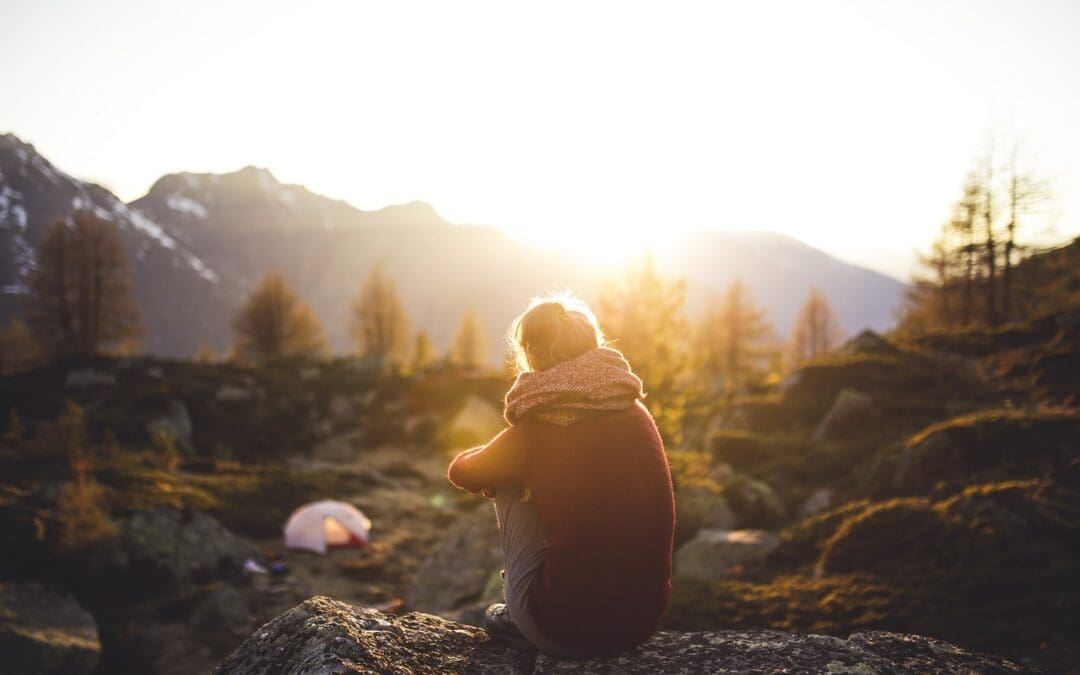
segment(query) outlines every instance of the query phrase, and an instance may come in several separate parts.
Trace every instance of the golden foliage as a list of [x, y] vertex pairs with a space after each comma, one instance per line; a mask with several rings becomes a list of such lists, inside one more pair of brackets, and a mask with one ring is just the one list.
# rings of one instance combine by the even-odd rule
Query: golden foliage
[[115, 224], [89, 211], [77, 211], [72, 216], [55, 220], [46, 231], [38, 247], [37, 266], [30, 278], [27, 316], [30, 327], [41, 347], [54, 355], [96, 354], [108, 348], [122, 347], [127, 351], [141, 332], [138, 313], [132, 296], [131, 277], [124, 249]]
[[288, 287], [280, 274], [272, 273], [267, 275], [250, 295], [238, 314], [235, 323], [236, 336], [233, 351], [234, 357], [243, 362], [263, 363], [277, 358], [288, 357], [317, 357], [326, 354], [327, 345], [321, 324], [310, 308]]
[[6, 328], [0, 330], [0, 376], [12, 374], [35, 367], [44, 361], [44, 354], [29, 328], [20, 319], [13, 319]]
[[386, 276], [381, 266], [376, 264], [354, 299], [351, 309], [351, 331], [360, 355], [377, 357], [398, 368], [405, 363], [409, 346], [409, 322], [393, 281]]
[[790, 359], [794, 367], [824, 355], [837, 347], [842, 337], [842, 330], [831, 306], [822, 292], [815, 287], [810, 293], [797, 319], [793, 330], [790, 347]]
[[682, 441], [682, 423], [686, 402], [691, 393], [687, 382], [689, 325], [684, 313], [685, 279], [665, 279], [659, 273], [652, 258], [647, 257], [628, 268], [621, 279], [610, 280], [601, 287], [598, 297], [597, 312], [603, 333], [608, 336], [610, 345], [624, 354], [634, 370], [643, 380], [649, 408], [669, 445], [678, 446]]
[[455, 365], [467, 368], [478, 368], [486, 363], [486, 357], [487, 341], [474, 308], [468, 308], [465, 312], [459, 325], [448, 354], [450, 362]]

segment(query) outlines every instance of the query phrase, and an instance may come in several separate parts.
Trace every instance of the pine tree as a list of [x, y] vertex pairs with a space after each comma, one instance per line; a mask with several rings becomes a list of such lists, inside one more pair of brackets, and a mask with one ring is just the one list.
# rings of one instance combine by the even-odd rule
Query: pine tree
[[93, 355], [113, 346], [128, 342], [140, 334], [138, 314], [132, 298], [130, 273], [122, 244], [114, 224], [90, 211], [77, 211], [72, 216], [55, 220], [46, 231], [37, 251], [37, 266], [30, 278], [27, 317], [38, 344], [52, 355]]
[[321, 324], [308, 306], [288, 288], [280, 274], [270, 273], [250, 295], [236, 317], [235, 326], [236, 337], [233, 349], [234, 357], [241, 361], [260, 363], [283, 357], [316, 357], [325, 354], [327, 346]]
[[380, 265], [376, 265], [353, 301], [351, 316], [351, 331], [360, 354], [378, 358], [398, 367], [406, 361], [409, 345], [409, 322], [393, 281], [385, 275]]
[[735, 281], [727, 288], [722, 299], [713, 296], [697, 329], [697, 352], [700, 356], [703, 370], [710, 380], [720, 382], [725, 389], [733, 390], [764, 374], [771, 351], [768, 344], [772, 341], [773, 331], [764, 311], [755, 306], [741, 281]]
[[813, 288], [796, 321], [791, 340], [791, 362], [796, 366], [825, 354], [837, 346], [842, 337], [842, 330], [829, 303], [819, 289]]
[[412, 359], [412, 371], [419, 372], [424, 370], [431, 366], [435, 358], [435, 352], [434, 347], [426, 331], [421, 331], [416, 334], [414, 344]]
[[478, 368], [486, 363], [486, 357], [487, 341], [474, 309], [469, 308], [465, 311], [450, 348], [448, 356], [451, 363], [458, 366], [468, 368]]

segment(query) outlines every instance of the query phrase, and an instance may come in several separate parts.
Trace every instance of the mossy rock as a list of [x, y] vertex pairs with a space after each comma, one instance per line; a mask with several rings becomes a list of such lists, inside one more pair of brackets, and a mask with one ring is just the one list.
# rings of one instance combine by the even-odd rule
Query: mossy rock
[[1062, 470], [1080, 454], [1080, 413], [1064, 409], [1026, 410], [996, 409], [950, 419], [932, 426], [910, 438], [903, 447], [884, 459], [874, 470], [868, 483], [871, 494], [928, 494], [932, 492], [954, 492], [969, 484], [1048, 476]]

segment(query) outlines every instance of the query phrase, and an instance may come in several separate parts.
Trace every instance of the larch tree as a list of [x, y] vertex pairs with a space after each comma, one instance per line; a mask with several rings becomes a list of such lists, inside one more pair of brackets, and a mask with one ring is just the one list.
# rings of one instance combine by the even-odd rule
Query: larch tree
[[435, 359], [435, 350], [430, 338], [426, 331], [420, 331], [415, 335], [412, 357], [411, 367], [414, 372], [422, 371], [431, 366]]
[[22, 371], [36, 366], [43, 362], [44, 355], [32, 333], [25, 323], [19, 319], [12, 319], [6, 328], [0, 329], [0, 375], [7, 375]]
[[802, 308], [793, 329], [790, 350], [792, 363], [796, 366], [823, 355], [835, 348], [842, 338], [843, 333], [835, 314], [823, 293], [819, 289], [813, 288]]
[[733, 390], [762, 375], [767, 368], [768, 359], [772, 352], [769, 346], [774, 336], [772, 327], [766, 318], [766, 313], [754, 304], [750, 295], [740, 280], [729, 285], [722, 297], [713, 296], [708, 303], [704, 315], [697, 328], [696, 343], [703, 370], [711, 380], [720, 382], [725, 389]]
[[634, 370], [643, 380], [649, 407], [669, 443], [674, 446], [681, 444], [681, 425], [689, 393], [684, 376], [689, 370], [687, 342], [690, 336], [689, 325], [684, 313], [685, 283], [684, 279], [669, 279], [660, 275], [652, 258], [646, 257], [628, 267], [621, 278], [608, 280], [600, 287], [596, 308], [601, 327], [613, 346], [624, 354]]
[[468, 308], [464, 314], [453, 339], [449, 352], [449, 361], [455, 365], [467, 368], [478, 368], [486, 363], [487, 342], [481, 325], [473, 308]]
[[[925, 271], [914, 278], [900, 316], [900, 330], [918, 332], [976, 325], [994, 328], [1002, 322], [1021, 318], [1032, 302], [1017, 291], [1014, 271], [1029, 247], [1022, 242], [1049, 197], [1048, 185], [1028, 167], [1015, 133], [1004, 153], [997, 152], [993, 142], [988, 143], [985, 150], [975, 158], [974, 167], [965, 181], [961, 196], [954, 207], [952, 220], [945, 225], [930, 254], [920, 258]], [[997, 156], [1006, 154], [1007, 160], [999, 164]]]
[[395, 366], [402, 366], [408, 357], [410, 328], [408, 319], [394, 282], [384, 272], [381, 265], [375, 265], [352, 302], [350, 328], [359, 354], [377, 358]]
[[90, 211], [80, 210], [67, 217], [52, 221], [37, 248], [37, 266], [30, 278], [26, 317], [38, 344], [52, 356], [94, 355], [121, 344], [129, 343], [140, 335], [139, 316], [133, 300], [131, 276], [125, 252], [116, 227], [112, 222]]
[[244, 362], [264, 363], [273, 359], [289, 357], [319, 357], [327, 352], [327, 344], [321, 324], [311, 309], [288, 287], [280, 273], [269, 273], [249, 296], [235, 319], [235, 340], [233, 350], [233, 357]]
[[1007, 321], [1017, 318], [1016, 290], [1014, 282], [1015, 254], [1023, 255], [1027, 247], [1021, 243], [1022, 234], [1028, 224], [1038, 213], [1041, 207], [1052, 199], [1048, 182], [1026, 167], [1023, 155], [1024, 145], [1014, 132], [1009, 151], [1009, 158], [1006, 173], [1007, 222], [1005, 228], [1003, 251], [1002, 289], [1001, 293], [1003, 318]]

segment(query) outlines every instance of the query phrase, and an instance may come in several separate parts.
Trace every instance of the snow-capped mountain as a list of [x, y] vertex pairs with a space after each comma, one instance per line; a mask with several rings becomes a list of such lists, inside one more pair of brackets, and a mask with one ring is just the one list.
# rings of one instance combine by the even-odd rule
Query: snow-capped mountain
[[[447, 346], [465, 309], [473, 306], [489, 334], [492, 360], [502, 355], [504, 330], [530, 297], [548, 290], [571, 289], [590, 300], [602, 278], [597, 269], [510, 238], [496, 227], [448, 224], [431, 206], [417, 201], [368, 212], [312, 192], [302, 186], [282, 184], [266, 169], [249, 167], [227, 174], [174, 173], [160, 178], [145, 196], [126, 205], [102, 187], [82, 182], [63, 173], [10, 133], [0, 139], [0, 321], [17, 312], [36, 243], [50, 220], [77, 208], [91, 208], [118, 222], [135, 268], [136, 292], [146, 328], [145, 348], [154, 353], [184, 357], [204, 343], [224, 352], [232, 341], [232, 318], [247, 294], [267, 271], [279, 270], [321, 318], [336, 351], [351, 349], [348, 317], [350, 301], [376, 262], [395, 280], [415, 328], [428, 331], [436, 345]], [[759, 232], [709, 232], [687, 236], [657, 260], [662, 271], [688, 279], [688, 307], [693, 315], [707, 296], [740, 278], [767, 312], [780, 335], [785, 335], [812, 285], [824, 290], [847, 331], [890, 326], [904, 286], [890, 277], [840, 261], [789, 237]]]
[[[2, 134], [0, 138], [0, 319], [20, 312], [29, 274], [36, 264], [35, 247], [51, 221], [77, 210], [88, 209], [116, 223], [132, 264], [136, 299], [142, 311], [145, 331], [144, 345], [150, 351], [169, 354], [188, 353], [197, 346], [187, 336], [214, 326], [214, 318], [201, 310], [203, 305], [213, 306], [222, 297], [218, 275], [168, 226], [156, 222], [100, 186], [78, 180], [61, 171], [29, 145], [12, 134]], [[187, 302], [192, 297], [202, 298], [198, 303]]]

